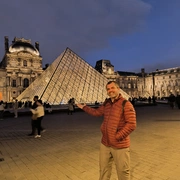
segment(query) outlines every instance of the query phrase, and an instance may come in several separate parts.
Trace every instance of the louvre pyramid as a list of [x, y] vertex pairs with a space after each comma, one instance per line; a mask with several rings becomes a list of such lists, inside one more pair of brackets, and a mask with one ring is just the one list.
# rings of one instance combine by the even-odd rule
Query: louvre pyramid
[[[94, 103], [95, 101], [99, 102], [103, 102], [107, 97], [107, 95], [105, 87], [108, 81], [106, 77], [102, 75], [70, 49], [66, 48], [56, 60], [33, 82], [32, 82], [28, 88], [27, 88], [17, 97], [18, 101], [32, 101], [34, 96], [38, 95], [41, 100], [52, 105], [66, 104], [70, 98], [75, 98], [76, 103]], [[129, 97], [125, 92], [121, 91], [121, 93], [125, 98]]]

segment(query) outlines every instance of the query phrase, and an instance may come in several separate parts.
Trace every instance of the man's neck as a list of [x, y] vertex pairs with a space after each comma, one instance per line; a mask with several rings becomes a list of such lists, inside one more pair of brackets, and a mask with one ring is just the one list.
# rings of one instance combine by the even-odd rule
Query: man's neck
[[115, 98], [111, 98], [111, 101], [114, 102]]
[[111, 100], [113, 103], [115, 99], [118, 99], [119, 95], [119, 94], [115, 97], [111, 98]]

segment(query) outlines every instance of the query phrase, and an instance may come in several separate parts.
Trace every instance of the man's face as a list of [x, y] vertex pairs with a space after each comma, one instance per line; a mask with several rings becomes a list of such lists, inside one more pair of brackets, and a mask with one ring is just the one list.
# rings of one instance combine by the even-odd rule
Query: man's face
[[113, 83], [108, 84], [106, 87], [107, 93], [110, 98], [116, 98], [119, 94], [119, 92], [120, 88], [116, 86], [116, 84], [112, 82]]

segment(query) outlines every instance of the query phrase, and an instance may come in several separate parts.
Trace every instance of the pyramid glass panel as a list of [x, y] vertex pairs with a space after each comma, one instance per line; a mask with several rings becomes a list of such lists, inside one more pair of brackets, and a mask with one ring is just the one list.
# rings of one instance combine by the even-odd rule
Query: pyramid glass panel
[[[108, 81], [106, 77], [102, 75], [70, 49], [66, 47], [66, 50], [46, 69], [35, 81], [31, 83], [29, 87], [20, 94], [17, 98], [20, 101], [32, 101], [34, 96], [38, 95], [40, 99], [44, 102], [51, 104], [51, 105], [66, 104], [70, 98], [75, 98], [76, 103], [81, 102], [87, 103], [102, 102], [107, 98], [107, 95], [105, 87]], [[121, 94], [126, 98], [130, 98], [127, 94], [121, 90]]]

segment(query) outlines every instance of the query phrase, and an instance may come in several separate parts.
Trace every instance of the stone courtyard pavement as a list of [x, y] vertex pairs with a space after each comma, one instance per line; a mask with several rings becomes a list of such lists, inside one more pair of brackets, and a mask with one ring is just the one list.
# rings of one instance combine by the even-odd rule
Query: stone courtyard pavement
[[[30, 131], [30, 116], [21, 116], [16, 119], [7, 116], [4, 120], [0, 121], [0, 158], [4, 158], [4, 161], [0, 161], [0, 180], [98, 180], [99, 171], [98, 162], [98, 157], [101, 135], [99, 127], [102, 121], [102, 117], [93, 117], [81, 111], [68, 115], [64, 112], [45, 115], [42, 125], [48, 130], [43, 133], [41, 138], [37, 139], [27, 136]], [[180, 180], [180, 110], [176, 109], [172, 110], [166, 105], [157, 105], [159, 106], [140, 107], [136, 107], [137, 115], [137, 128], [131, 135], [131, 180]], [[113, 164], [113, 168], [111, 180], [117, 180], [115, 167]]]

